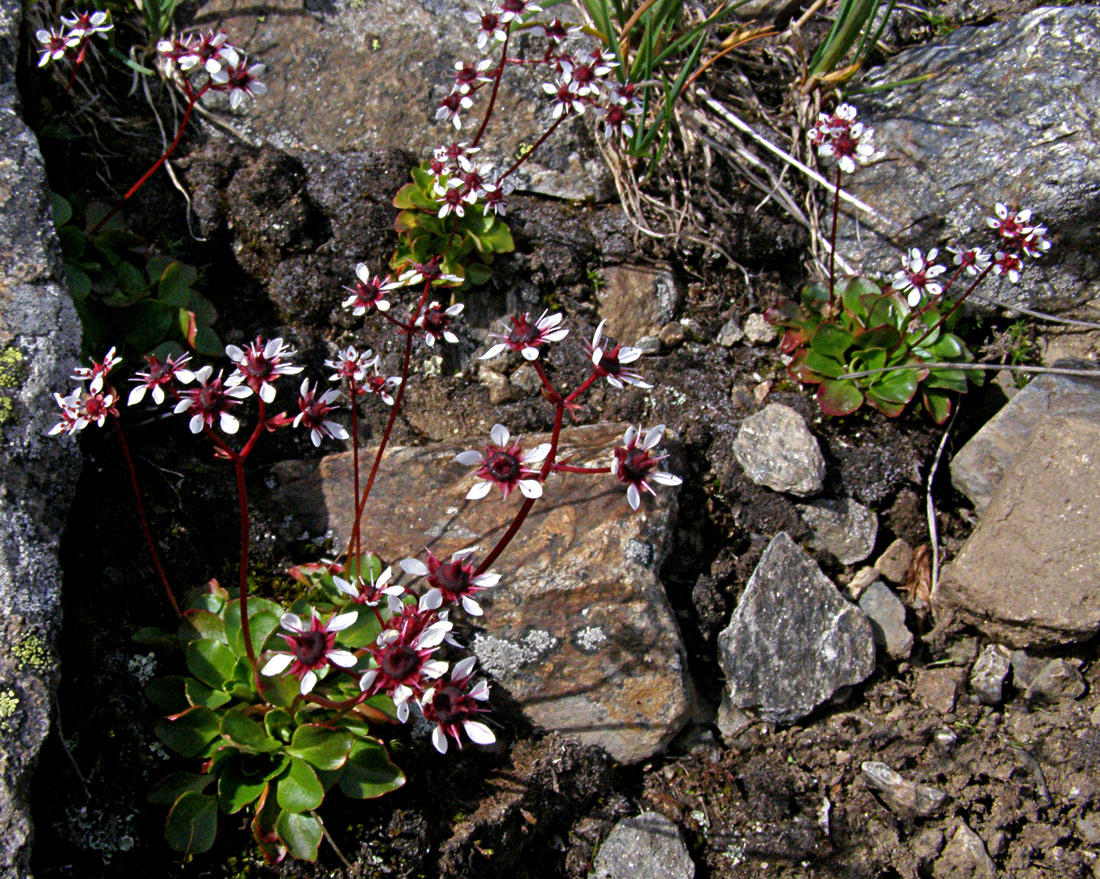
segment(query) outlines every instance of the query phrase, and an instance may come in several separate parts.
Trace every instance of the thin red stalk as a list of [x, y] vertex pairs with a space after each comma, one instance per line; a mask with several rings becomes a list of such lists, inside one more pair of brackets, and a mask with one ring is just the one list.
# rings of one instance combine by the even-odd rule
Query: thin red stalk
[[257, 671], [257, 662], [251, 637], [247, 606], [248, 590], [248, 563], [250, 532], [250, 519], [248, 511], [247, 494], [245, 481], [244, 462], [240, 456], [234, 456], [233, 461], [236, 477], [240, 516], [240, 555], [239, 592], [242, 635], [249, 661], [253, 668], [254, 675]]
[[550, 400], [555, 403], [562, 400], [560, 394], [547, 376], [540, 362], [537, 358], [533, 363], [534, 368], [542, 381], [545, 389], [549, 395]]
[[528, 150], [502, 175], [496, 180], [497, 186], [512, 173], [530, 157], [531, 157], [553, 132], [559, 124], [565, 120], [570, 114], [564, 114], [556, 119], [553, 123], [543, 134], [535, 144]]
[[129, 473], [137, 509], [144, 537], [153, 560], [154, 566], [161, 582], [166, 596], [176, 616], [182, 619], [182, 613], [177, 601], [170, 587], [163, 567], [154, 543], [148, 523], [133, 461], [122, 429], [120, 417], [112, 416]]
[[175, 137], [165, 152], [126, 193], [107, 215], [100, 220], [91, 230], [90, 234], [96, 234], [148, 180], [164, 163], [179, 145], [190, 117], [198, 100], [211, 85], [213, 81], [209, 81], [191, 97]]
[[560, 464], [555, 464], [553, 468], [555, 472], [565, 472], [581, 474], [607, 474], [611, 472], [611, 467], [584, 467], [562, 463]]
[[594, 370], [593, 372], [582, 384], [565, 399], [565, 404], [570, 404], [582, 393], [590, 387], [592, 383], [596, 381], [599, 376]]
[[944, 325], [961, 306], [969, 296], [985, 278], [992, 269], [995, 264], [991, 262], [975, 279], [973, 282], [947, 313], [935, 324], [931, 327], [915, 342], [909, 348], [915, 348], [936, 330]]
[[838, 165], [834, 198], [830, 244], [829, 267], [829, 305], [833, 303], [835, 284], [835, 258], [838, 217], [842, 171]]
[[[533, 506], [535, 499], [527, 497], [524, 501], [510, 526], [490, 552], [481, 562], [475, 572], [474, 577], [484, 573], [500, 555], [519, 531]], [[555, 404], [555, 419], [551, 439], [551, 447], [541, 469], [540, 478], [543, 482], [553, 469], [565, 410], [565, 401]]]
[[501, 61], [497, 69], [490, 98], [480, 126], [470, 146], [476, 147], [482, 137], [493, 112], [507, 58], [508, 43], [510, 38], [511, 22], [506, 24], [506, 35], [501, 52]]
[[73, 63], [71, 73], [65, 91], [70, 93], [75, 81], [78, 70], [84, 60], [87, 44], [87, 36], [81, 42], [79, 51]]
[[[358, 418], [355, 380], [353, 376], [348, 376], [348, 389], [351, 406], [353, 457], [353, 475], [354, 489], [353, 502], [357, 503], [359, 496], [360, 483]], [[360, 523], [358, 515], [353, 524], [351, 547], [357, 559], [361, 556]], [[357, 572], [361, 577], [361, 569]]]

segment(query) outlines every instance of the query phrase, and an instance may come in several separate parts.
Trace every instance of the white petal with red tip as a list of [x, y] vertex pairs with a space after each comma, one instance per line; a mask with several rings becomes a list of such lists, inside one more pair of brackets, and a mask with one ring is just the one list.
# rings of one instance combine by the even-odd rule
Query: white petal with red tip
[[493, 426], [490, 432], [490, 436], [494, 444], [503, 448], [507, 446], [510, 438], [510, 434], [507, 428], [503, 425], [498, 423]]
[[454, 665], [451, 675], [451, 680], [456, 681], [461, 680], [469, 676], [472, 672], [477, 660], [476, 656], [468, 656]]
[[470, 740], [476, 744], [484, 745], [493, 744], [496, 740], [495, 735], [490, 728], [481, 722], [470, 720], [466, 720], [463, 724], [464, 729]]
[[646, 450], [652, 449], [660, 442], [665, 430], [665, 424], [660, 424], [647, 431], [640, 446], [642, 448]]
[[280, 617], [280, 625], [287, 630], [299, 633], [304, 630], [304, 626], [300, 618], [295, 614], [287, 612]]

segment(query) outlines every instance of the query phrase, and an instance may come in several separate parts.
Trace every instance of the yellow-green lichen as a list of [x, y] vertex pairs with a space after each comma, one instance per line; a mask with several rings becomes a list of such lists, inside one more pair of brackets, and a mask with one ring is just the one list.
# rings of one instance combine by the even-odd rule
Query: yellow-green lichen
[[14, 409], [14, 405], [11, 399], [0, 395], [0, 425], [2, 425], [10, 420]]
[[13, 646], [11, 653], [19, 663], [20, 667], [42, 668], [48, 665], [51, 657], [45, 641], [38, 635], [32, 633]]
[[13, 716], [19, 705], [19, 698], [15, 691], [10, 688], [0, 691], [0, 727], [6, 727], [9, 719]]
[[16, 388], [22, 382], [24, 370], [22, 366], [23, 354], [16, 347], [8, 347], [0, 350], [0, 388], [9, 389]]

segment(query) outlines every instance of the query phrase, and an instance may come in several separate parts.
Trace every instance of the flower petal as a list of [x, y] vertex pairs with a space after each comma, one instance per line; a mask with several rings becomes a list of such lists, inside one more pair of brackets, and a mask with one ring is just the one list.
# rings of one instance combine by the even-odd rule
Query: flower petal
[[277, 653], [272, 655], [266, 664], [261, 668], [260, 673], [266, 676], [272, 676], [281, 674], [291, 665], [293, 658], [292, 654], [282, 653]]
[[332, 650], [327, 655], [328, 661], [337, 666], [344, 668], [351, 668], [356, 664], [357, 660], [354, 654], [343, 650]]
[[470, 740], [476, 744], [485, 745], [493, 744], [496, 740], [495, 735], [490, 728], [481, 722], [470, 720], [466, 720], [463, 724], [464, 729]]
[[466, 499], [473, 500], [483, 499], [490, 491], [492, 487], [492, 483], [488, 481], [484, 481], [475, 484], [466, 495]]

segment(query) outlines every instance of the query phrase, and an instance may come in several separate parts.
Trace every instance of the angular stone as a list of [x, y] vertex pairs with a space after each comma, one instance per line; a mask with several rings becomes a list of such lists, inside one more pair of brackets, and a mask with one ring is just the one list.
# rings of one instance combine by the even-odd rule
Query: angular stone
[[905, 607], [892, 590], [880, 581], [876, 580], [863, 592], [858, 605], [871, 622], [875, 643], [883, 647], [891, 658], [903, 659], [908, 657], [912, 649], [914, 639], [912, 634], [905, 625]]
[[1097, 217], [1093, 207], [1100, 190], [1100, 113], [1095, 92], [1095, 47], [1100, 40], [1100, 8], [1044, 8], [988, 26], [959, 28], [937, 40], [902, 52], [867, 76], [866, 85], [896, 84], [920, 75], [920, 84], [896, 86], [868, 95], [860, 100], [861, 120], [873, 126], [883, 157], [845, 179], [845, 187], [890, 219], [885, 222], [861, 213], [858, 224], [844, 207], [837, 250], [840, 255], [869, 274], [894, 274], [907, 247], [931, 248], [960, 243], [992, 249], [993, 238], [984, 221], [997, 201], [1032, 208], [1036, 221], [1050, 228], [1054, 247], [1044, 259], [1028, 263], [1021, 284], [990, 278], [978, 291], [1045, 311], [1070, 307], [1100, 296], [1100, 254], [1096, 253]]
[[601, 273], [604, 283], [597, 293], [600, 317], [607, 321], [606, 332], [622, 344], [631, 345], [645, 336], [658, 337], [663, 326], [673, 319], [684, 292], [672, 272], [667, 269], [635, 265], [620, 265], [604, 268]]
[[1086, 692], [1086, 686], [1083, 677], [1078, 669], [1065, 659], [1055, 659], [1048, 662], [1030, 684], [1025, 693], [1025, 697], [1030, 701], [1058, 702], [1078, 699]]
[[871, 674], [876, 664], [871, 626], [857, 607], [846, 601], [810, 557], [783, 531], [770, 542], [749, 580], [727, 628], [719, 636], [720, 661], [726, 676], [729, 698], [734, 705], [754, 711], [769, 722], [790, 723], [809, 714], [843, 687], [856, 685]]
[[743, 329], [746, 340], [752, 345], [760, 345], [769, 344], [775, 341], [779, 334], [778, 329], [764, 318], [761, 313], [753, 313], [746, 318]]
[[980, 836], [960, 820], [953, 835], [933, 865], [933, 879], [995, 879], [997, 872]]
[[965, 674], [961, 669], [949, 668], [934, 668], [921, 671], [913, 691], [913, 698], [925, 707], [944, 715], [953, 711]]
[[1037, 428], [1003, 477], [978, 526], [945, 572], [933, 595], [933, 609], [956, 611], [994, 640], [1015, 647], [1044, 647], [1084, 640], [1100, 631], [1100, 591], [1096, 587], [1095, 573], [1100, 567], [1100, 545], [1096, 540], [1096, 522], [1100, 520], [1100, 425], [1080, 419], [1050, 419]]
[[[423, 157], [442, 142], [472, 140], [489, 97], [484, 91], [465, 115], [462, 133], [434, 119], [437, 107], [453, 86], [455, 61], [476, 62], [481, 56], [475, 46], [477, 27], [463, 18], [463, 6], [452, 0], [434, 0], [430, 3], [404, 3], [393, 0], [366, 0], [325, 6], [323, 13], [306, 10], [295, 0], [272, 0], [260, 8], [243, 0], [209, 0], [195, 13], [206, 27], [220, 27], [255, 60], [265, 62], [268, 94], [259, 98], [233, 123], [254, 139], [293, 154], [350, 152], [404, 147]], [[518, 188], [569, 199], [604, 198], [614, 193], [611, 177], [583, 120], [570, 120], [509, 178]], [[540, 89], [546, 71], [532, 67], [506, 71], [479, 159], [494, 164], [498, 172], [511, 165], [521, 151], [531, 146], [552, 121], [552, 106]], [[392, 192], [378, 194], [388, 201]]]
[[778, 403], [771, 403], [759, 412], [745, 419], [734, 442], [734, 453], [751, 482], [779, 491], [807, 497], [821, 491], [825, 473], [825, 462], [817, 440], [809, 430], [802, 416], [789, 407]]
[[[954, 486], [968, 496], [979, 512], [984, 510], [1008, 467], [1026, 444], [1034, 428], [1051, 416], [1077, 416], [1100, 424], [1100, 377], [1094, 379], [1055, 375], [1041, 375], [1036, 377], [979, 430], [955, 456], [950, 465], [951, 478]], [[1060, 366], [1076, 366], [1078, 362], [1060, 361]]]
[[695, 874], [695, 867], [677, 826], [665, 816], [656, 812], [645, 812], [635, 817], [624, 819], [617, 823], [595, 856], [589, 879], [692, 879]]
[[0, 0], [0, 425], [0, 825], [0, 874], [6, 879], [28, 877], [32, 834], [30, 787], [39, 752], [49, 730], [58, 671], [55, 641], [61, 622], [61, 581], [58, 547], [80, 468], [79, 446], [73, 439], [46, 436], [59, 417], [52, 392], [67, 393], [74, 385], [68, 380], [76, 361], [82, 332], [64, 283], [43, 162], [33, 132], [23, 123], [15, 73], [23, 17], [21, 5], [13, 0]]
[[731, 347], [743, 339], [745, 334], [740, 325], [736, 319], [731, 319], [724, 324], [716, 335], [715, 341], [721, 346], [727, 348]]
[[896, 584], [904, 583], [913, 557], [913, 551], [909, 544], [899, 538], [893, 541], [875, 562], [875, 569], [887, 580]]
[[877, 534], [878, 516], [870, 509], [849, 498], [819, 499], [797, 506], [803, 519], [812, 532], [815, 546], [825, 549], [836, 557], [842, 564], [849, 565], [865, 560], [873, 550]]
[[1003, 698], [1003, 688], [1011, 668], [1011, 664], [1008, 653], [1002, 646], [991, 644], [983, 649], [971, 670], [969, 678], [969, 685], [971, 690], [984, 705], [997, 705]]
[[927, 785], [907, 780], [884, 763], [873, 761], [866, 761], [861, 764], [861, 776], [868, 785], [878, 791], [886, 805], [894, 812], [905, 817], [929, 817], [943, 810], [949, 800], [948, 793]]
[[[567, 475], [553, 476], [520, 532], [491, 569], [503, 576], [500, 585], [477, 596], [485, 611], [472, 644], [482, 665], [536, 726], [571, 734], [586, 744], [599, 745], [624, 764], [654, 756], [687, 724], [692, 708], [682, 639], [657, 574], [669, 549], [676, 507], [675, 493], [661, 490], [634, 515], [617, 483], [608, 478]], [[485, 437], [387, 451], [363, 520], [362, 545], [391, 563], [429, 548], [440, 557], [473, 545], [487, 553], [510, 524], [523, 498], [517, 493], [502, 503], [497, 492], [482, 501], [464, 500], [472, 482], [469, 469], [453, 462], [457, 452], [485, 445]], [[323, 459], [319, 474], [299, 465], [282, 468], [284, 486], [275, 491], [274, 508], [298, 511], [298, 522], [288, 523], [289, 533], [332, 531], [341, 544], [350, 532], [351, 456], [347, 453]], [[563, 430], [560, 453], [579, 465], [605, 465], [626, 425], [599, 425]], [[549, 436], [521, 436], [525, 449], [548, 440]]]

